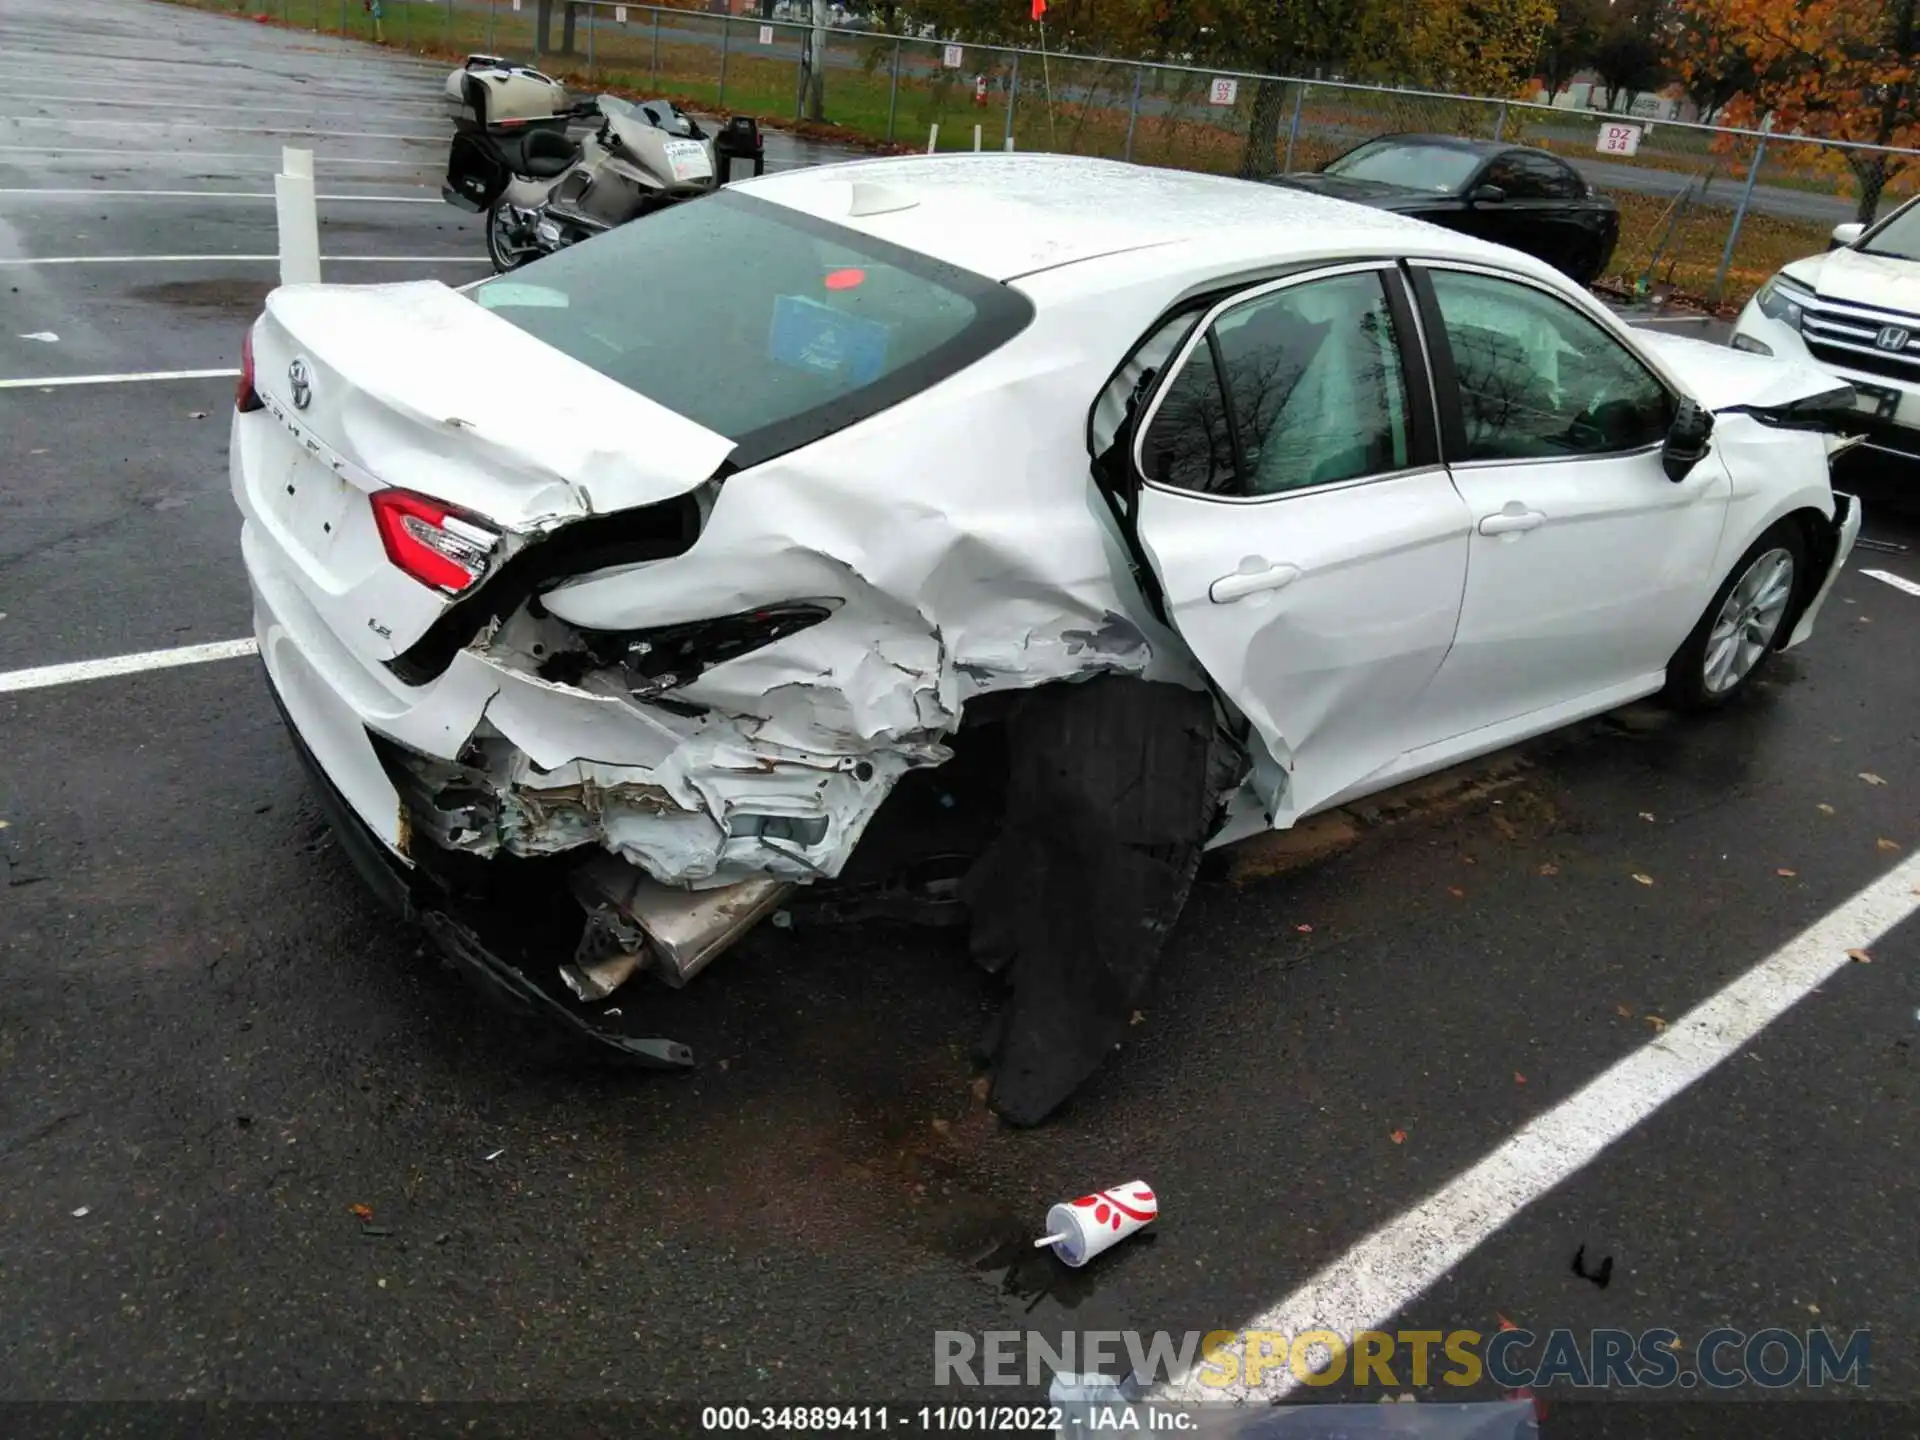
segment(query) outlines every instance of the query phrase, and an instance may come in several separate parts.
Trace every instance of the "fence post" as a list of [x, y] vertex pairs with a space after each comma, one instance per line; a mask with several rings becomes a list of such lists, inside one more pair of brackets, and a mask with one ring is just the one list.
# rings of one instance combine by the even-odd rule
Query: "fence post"
[[1013, 139], [1016, 96], [1019, 88], [1020, 66], [1020, 53], [1017, 49], [1013, 54], [1012, 67], [1009, 82], [1004, 135], [1009, 150]]
[[650, 89], [657, 89], [658, 85], [660, 13], [656, 8], [652, 13], [652, 36], [650, 66]]
[[596, 7], [590, 4], [587, 8], [587, 72], [591, 84], [595, 67], [595, 16]]
[[1760, 137], [1729, 232], [1709, 298], [1717, 305], [1720, 301], [1740, 231], [1754, 191], [1766, 150], [1767, 134], [1771, 127], [1771, 116], [1762, 120]]
[[902, 41], [896, 38], [892, 59], [886, 140], [890, 143], [894, 141], [896, 129], [897, 103], [902, 45]]
[[730, 50], [731, 26], [731, 14], [723, 18], [723, 35], [718, 88], [717, 105], [724, 107], [724, 99]]
[[347, 33], [347, 0], [341, 0], [339, 11], [339, 33], [344, 37]]
[[446, 0], [446, 4], [443, 12], [442, 39], [443, 48], [450, 48], [450, 37], [452, 18], [453, 0]]
[[488, 11], [486, 48], [489, 53], [494, 51], [495, 29], [495, 14], [498, 0], [488, 0]]
[[1302, 82], [1295, 82], [1295, 101], [1290, 120], [1282, 169], [1282, 173], [1290, 173], [1293, 168], [1294, 154], [1300, 126], [1304, 96], [1308, 87]]
[[1131, 164], [1134, 156], [1135, 135], [1138, 121], [1144, 71], [1136, 65], [1133, 80], [1124, 153], [1124, 159]]
[[1502, 99], [1498, 106], [1493, 137], [1496, 143], [1504, 141], [1504, 132], [1507, 116], [1507, 101]]

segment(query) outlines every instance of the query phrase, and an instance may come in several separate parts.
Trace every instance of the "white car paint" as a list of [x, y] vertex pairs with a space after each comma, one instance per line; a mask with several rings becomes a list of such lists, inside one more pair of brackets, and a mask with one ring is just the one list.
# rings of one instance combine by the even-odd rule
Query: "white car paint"
[[[1920, 343], [1920, 262], [1867, 251], [1876, 234], [1898, 219], [1910, 225], [1920, 210], [1920, 200], [1909, 201], [1873, 227], [1841, 226], [1835, 230], [1835, 249], [1786, 264], [1777, 278], [1746, 304], [1736, 323], [1732, 344], [1764, 347], [1767, 355], [1819, 368], [1848, 383], [1869, 388], [1859, 394], [1858, 409], [1890, 428], [1894, 434], [1869, 435], [1868, 446], [1911, 457], [1920, 455], [1920, 346], [1907, 350], [1906, 373], [1892, 373], [1875, 346], [1885, 327], [1899, 327]], [[1803, 288], [1834, 320], [1855, 328], [1862, 353], [1831, 344], [1818, 356], [1809, 347], [1805, 331], [1763, 311], [1761, 297], [1780, 280]], [[1872, 391], [1892, 392], [1890, 413]]]
[[[803, 881], [837, 874], [898, 776], [947, 758], [945, 743], [976, 696], [1115, 672], [1216, 689], [1251, 725], [1249, 794], [1217, 844], [1648, 693], [1727, 569], [1771, 522], [1797, 508], [1834, 515], [1822, 437], [1723, 413], [1714, 451], [1681, 486], [1659, 474], [1659, 453], [1487, 472], [1443, 468], [1233, 504], [1146, 487], [1138, 522], [1173, 624], [1162, 626], [1136, 582], [1124, 538], [1089, 477], [1088, 412], [1120, 362], [1171, 305], [1287, 267], [1409, 257], [1472, 263], [1518, 277], [1585, 313], [1679, 392], [1716, 406], [1782, 402], [1827, 382], [1758, 363], [1737, 384], [1693, 351], [1650, 341], [1539, 261], [1420, 223], [1318, 196], [1189, 174], [1067, 158], [988, 156], [865, 162], [758, 179], [737, 189], [1013, 286], [1033, 304], [1032, 323], [995, 351], [897, 406], [711, 483], [729, 444], [431, 284], [277, 292], [253, 337], [264, 412], [235, 415], [232, 472], [263, 660], [296, 728], [368, 827], [402, 856], [409, 844], [399, 799], [367, 732], [450, 762], [477, 736], [498, 736], [509, 752], [487, 772], [505, 807], [502, 829], [471, 848], [535, 854], [598, 843], [673, 885], [703, 887], [764, 875]], [[676, 493], [701, 496], [704, 528], [685, 553], [571, 579], [458, 652], [444, 674], [409, 686], [381, 664], [427, 630], [449, 602], [388, 566], [366, 516], [366, 491], [396, 483], [469, 507], [504, 530], [503, 548]], [[603, 631], [670, 624], [822, 595], [840, 603], [827, 621], [711, 669], [672, 694], [704, 715], [638, 700], [601, 673], [570, 686], [538, 678], [533, 657], [556, 625]], [[1541, 512], [1540, 529], [1488, 535], [1477, 527], [1514, 499]], [[824, 822], [821, 838], [802, 847], [761, 833], [766, 815]], [[314, 367], [312, 410], [291, 406], [286, 375], [295, 358]]]

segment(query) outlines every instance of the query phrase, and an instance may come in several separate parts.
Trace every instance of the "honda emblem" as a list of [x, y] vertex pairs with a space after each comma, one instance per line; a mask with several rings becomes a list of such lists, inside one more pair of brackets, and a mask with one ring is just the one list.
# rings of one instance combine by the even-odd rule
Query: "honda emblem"
[[1885, 326], [1879, 330], [1875, 340], [1876, 348], [1884, 351], [1899, 352], [1904, 351], [1908, 348], [1911, 338], [1911, 332], [1906, 328], [1898, 326]]
[[288, 380], [291, 399], [296, 408], [303, 410], [309, 406], [312, 397], [311, 378], [308, 366], [304, 359], [296, 359], [291, 362], [288, 372]]

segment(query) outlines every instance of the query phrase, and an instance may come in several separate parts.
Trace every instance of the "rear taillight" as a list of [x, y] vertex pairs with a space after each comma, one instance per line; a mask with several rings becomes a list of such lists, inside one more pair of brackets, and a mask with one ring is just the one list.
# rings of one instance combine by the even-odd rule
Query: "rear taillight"
[[390, 487], [373, 493], [369, 500], [387, 555], [397, 568], [421, 583], [451, 595], [465, 591], [483, 576], [501, 537], [469, 516], [433, 498]]
[[245, 413], [263, 409], [263, 404], [255, 387], [255, 371], [253, 351], [253, 331], [250, 325], [244, 334], [241, 350], [241, 371], [235, 389], [235, 410]]

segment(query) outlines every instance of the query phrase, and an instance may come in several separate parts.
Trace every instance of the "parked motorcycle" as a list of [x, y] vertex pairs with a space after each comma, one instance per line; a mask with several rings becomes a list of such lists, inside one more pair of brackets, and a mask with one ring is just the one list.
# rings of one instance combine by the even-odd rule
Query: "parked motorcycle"
[[[477, 70], [464, 76], [469, 114], [457, 116], [442, 198], [465, 211], [486, 214], [487, 253], [498, 274], [666, 206], [712, 192], [731, 177], [736, 162], [747, 160], [756, 176], [764, 171], [764, 144], [752, 117], [733, 117], [717, 136], [710, 136], [695, 120], [664, 99], [633, 103], [606, 94], [542, 116], [497, 116], [492, 106], [498, 88]], [[590, 127], [578, 140], [569, 134], [569, 125], [584, 122]]]

